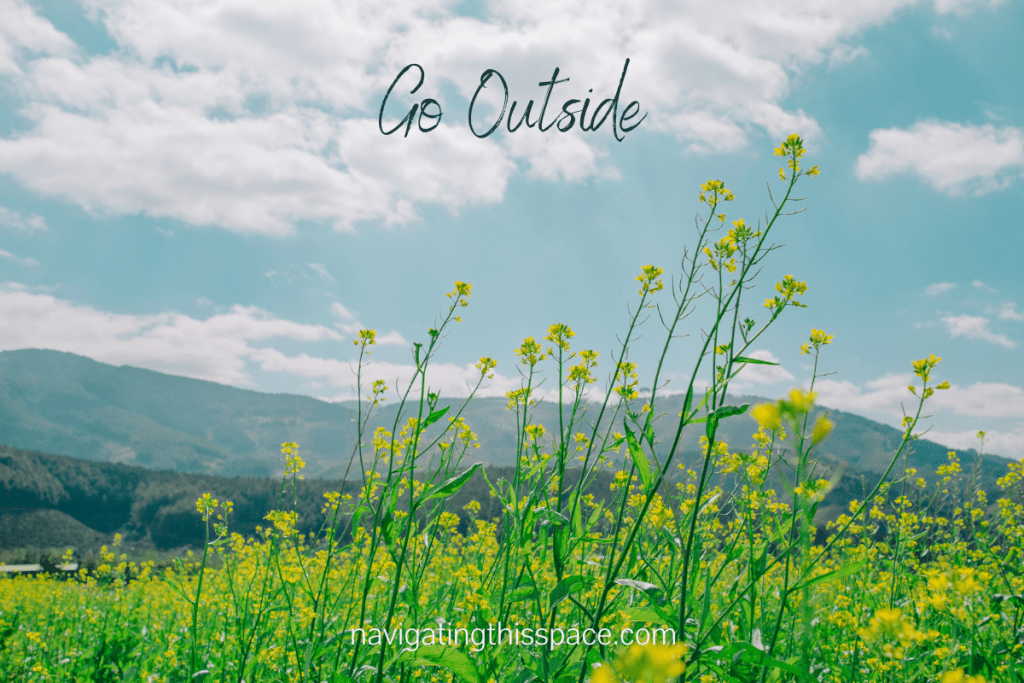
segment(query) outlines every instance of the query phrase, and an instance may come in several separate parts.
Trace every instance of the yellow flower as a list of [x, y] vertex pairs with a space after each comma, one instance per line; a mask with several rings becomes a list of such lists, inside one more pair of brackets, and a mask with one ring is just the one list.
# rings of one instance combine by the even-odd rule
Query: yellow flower
[[297, 512], [293, 511], [287, 511], [275, 510], [267, 514], [264, 519], [272, 522], [274, 526], [283, 536], [287, 537], [294, 534], [297, 521]]
[[533, 405], [534, 401], [530, 398], [532, 391], [530, 387], [524, 387], [515, 390], [511, 390], [504, 395], [510, 400], [506, 407], [509, 409], [517, 408], [520, 405], [526, 406], [529, 405]]
[[798, 388], [794, 388], [789, 395], [789, 400], [784, 400], [780, 401], [780, 408], [783, 413], [796, 417], [804, 415], [812, 410], [817, 394], [814, 392], [805, 392]]
[[801, 355], [809, 354], [812, 349], [817, 349], [825, 345], [831, 344], [834, 337], [833, 335], [828, 335], [822, 330], [813, 329], [808, 342], [801, 346]]
[[[486, 375], [492, 369], [496, 367], [497, 363], [494, 359], [484, 356], [486, 357], [481, 357], [475, 366], [481, 373], [481, 375]], [[489, 377], [493, 378], [493, 374]]]
[[459, 281], [455, 281], [453, 290], [446, 295], [450, 299], [459, 300], [461, 306], [464, 307], [468, 306], [468, 300], [471, 296], [472, 284]]
[[641, 289], [637, 292], [642, 296], [647, 293], [652, 293], [663, 289], [663, 282], [658, 278], [664, 271], [662, 268], [651, 265], [645, 265], [642, 269], [642, 275], [635, 277], [641, 284]]
[[832, 430], [835, 424], [823, 414], [819, 416], [814, 425], [811, 438], [812, 444], [817, 444], [827, 436]]
[[558, 323], [551, 325], [545, 339], [554, 343], [560, 348], [565, 351], [569, 350], [569, 345], [568, 340], [574, 337], [575, 333], [566, 325]]
[[812, 502], [818, 502], [823, 500], [825, 494], [830, 487], [830, 481], [823, 479], [819, 479], [814, 481], [809, 480], [798, 486], [793, 491], [798, 495], [808, 498]]
[[929, 378], [930, 370], [942, 360], [933, 354], [927, 358], [915, 361], [912, 362], [915, 374], [917, 375], [927, 382]]
[[376, 335], [375, 330], [369, 329], [363, 329], [358, 332], [358, 338], [352, 341], [355, 346], [371, 346], [376, 344], [375, 337]]
[[514, 353], [522, 359], [525, 363], [531, 367], [544, 360], [546, 356], [542, 348], [532, 337], [527, 337], [523, 342], [519, 348], [514, 350]]
[[685, 671], [686, 665], [681, 659], [687, 652], [686, 646], [682, 644], [675, 645], [633, 645], [610, 665], [603, 665], [595, 669], [591, 678], [592, 683], [654, 683], [658, 683], [677, 678]]
[[218, 505], [218, 499], [212, 499], [210, 493], [204, 493], [196, 502], [197, 511], [201, 513], [204, 521], [208, 520], [213, 511]]
[[299, 472], [305, 467], [305, 463], [298, 454], [298, 444], [293, 442], [287, 442], [282, 445], [281, 451], [285, 458], [285, 476], [291, 475]]
[[724, 186], [723, 182], [719, 180], [710, 180], [700, 186], [701, 192], [699, 196], [699, 201], [713, 207], [720, 202], [731, 201], [734, 199], [734, 194]]
[[783, 296], [777, 296], [766, 300], [764, 306], [776, 314], [787, 306], [805, 307], [807, 306], [794, 298], [805, 293], [808, 288], [806, 282], [795, 280], [794, 276], [790, 275], [785, 275], [783, 280], [775, 285], [776, 290]]
[[984, 677], [980, 675], [974, 676], [965, 675], [962, 668], [959, 668], [954, 670], [943, 673], [940, 677], [939, 682], [942, 683], [985, 683]]
[[751, 411], [751, 415], [758, 423], [762, 429], [773, 430], [778, 429], [781, 425], [781, 412], [778, 404], [772, 403], [762, 403], [755, 406]]

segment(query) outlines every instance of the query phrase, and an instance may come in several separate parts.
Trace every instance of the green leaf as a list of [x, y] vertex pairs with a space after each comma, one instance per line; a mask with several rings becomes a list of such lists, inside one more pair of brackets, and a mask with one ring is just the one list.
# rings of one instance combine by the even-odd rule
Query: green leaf
[[727, 660], [739, 653], [746, 663], [761, 666], [774, 667], [793, 674], [802, 679], [808, 679], [808, 673], [793, 664], [776, 659], [750, 643], [736, 642], [725, 647], [716, 655], [722, 659]]
[[352, 515], [352, 524], [351, 524], [353, 531], [358, 527], [360, 522], [363, 515], [371, 511], [366, 505], [360, 504], [355, 510]]
[[506, 598], [509, 603], [513, 603], [531, 599], [536, 595], [537, 591], [535, 585], [525, 585], [517, 588], [510, 592]]
[[424, 666], [441, 666], [451, 671], [463, 680], [469, 683], [480, 683], [481, 679], [479, 672], [474, 664], [465, 653], [453, 647], [441, 645], [430, 645], [421, 647], [416, 650], [413, 665]]
[[630, 608], [624, 611], [625, 616], [630, 620], [634, 622], [648, 622], [665, 625], [674, 629], [678, 629], [678, 619], [674, 609], [668, 609], [672, 605], [659, 605], [653, 597], [645, 592], [641, 591], [641, 594], [648, 604], [647, 606]]
[[655, 433], [652, 422], [648, 422], [646, 425], [645, 435], [649, 443], [653, 449], [655, 438]]
[[651, 489], [652, 479], [649, 462], [643, 450], [629, 426], [624, 423], [624, 427], [626, 431], [626, 437], [631, 457], [636, 465], [646, 492], [650, 492]]
[[573, 533], [576, 538], [582, 538], [584, 534], [583, 529], [582, 514], [581, 505], [578, 499], [578, 492], [573, 494], [570, 500], [570, 508], [572, 511], [572, 517]]
[[764, 365], [778, 366], [780, 363], [767, 361], [759, 359], [739, 356], [733, 358], [733, 363], [744, 363]]
[[447, 406], [442, 409], [431, 412], [422, 424], [422, 428], [425, 429], [436, 422], [448, 411], [450, 406]]
[[681, 416], [684, 420], [689, 421], [693, 398], [693, 386], [692, 384], [688, 387], [683, 406]]
[[381, 521], [381, 532], [383, 535], [386, 543], [393, 546], [395, 541], [394, 534], [394, 518], [390, 510], [389, 510]]
[[631, 622], [643, 622], [660, 623], [664, 620], [662, 614], [650, 607], [637, 607], [624, 610], [623, 613]]
[[536, 516], [542, 519], [542, 524], [550, 524], [556, 526], [568, 525], [570, 521], [567, 516], [555, 510], [545, 507], [536, 508], [532, 511]]
[[714, 416], [719, 421], [728, 417], [745, 413], [749, 406], [749, 404], [744, 404], [741, 406], [723, 406], [715, 411]]
[[437, 498], [449, 497], [457, 493], [481, 466], [478, 462], [462, 473], [426, 490], [415, 504], [414, 507], [418, 507], [424, 503]]
[[604, 512], [604, 502], [600, 502], [591, 514], [586, 527], [588, 531], [594, 527], [598, 520]]
[[795, 586], [791, 590], [793, 592], [819, 584], [834, 581], [857, 573], [865, 566], [865, 561], [861, 561], [846, 565], [838, 569], [807, 580]]
[[593, 577], [577, 575], [573, 575], [562, 579], [550, 593], [550, 608], [553, 608], [571, 595], [577, 592], [582, 588], [589, 587], [597, 580]]

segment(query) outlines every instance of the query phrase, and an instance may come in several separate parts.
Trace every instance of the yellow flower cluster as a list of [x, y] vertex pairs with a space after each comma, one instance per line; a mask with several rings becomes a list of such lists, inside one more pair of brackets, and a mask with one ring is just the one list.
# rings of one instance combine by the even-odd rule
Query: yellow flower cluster
[[834, 337], [833, 335], [827, 335], [823, 330], [813, 329], [808, 342], [801, 345], [801, 355], [810, 354], [812, 350], [816, 350], [825, 345], [831, 344]]
[[535, 341], [533, 337], [527, 337], [518, 349], [514, 349], [514, 353], [519, 357], [524, 364], [532, 368], [540, 362], [545, 359], [546, 355], [542, 347]]
[[782, 296], [777, 296], [765, 300], [764, 307], [770, 310], [773, 314], [778, 315], [786, 306], [805, 307], [807, 306], [795, 298], [803, 294], [807, 291], [807, 286], [806, 282], [799, 282], [791, 275], [785, 275], [783, 280], [775, 285], [775, 289]]
[[644, 645], [634, 644], [612, 663], [597, 667], [590, 679], [593, 683], [663, 683], [677, 678], [685, 672], [686, 667], [682, 659], [687, 654], [687, 647], [683, 645], [660, 645], [654, 644]]
[[722, 181], [718, 180], [709, 180], [700, 186], [699, 202], [706, 204], [713, 209], [721, 202], [733, 201], [735, 198], [733, 192], [727, 189]]
[[637, 276], [635, 279], [641, 283], [641, 287], [637, 292], [642, 296], [659, 291], [665, 287], [659, 277], [665, 272], [661, 267], [650, 265], [643, 266], [641, 275]]

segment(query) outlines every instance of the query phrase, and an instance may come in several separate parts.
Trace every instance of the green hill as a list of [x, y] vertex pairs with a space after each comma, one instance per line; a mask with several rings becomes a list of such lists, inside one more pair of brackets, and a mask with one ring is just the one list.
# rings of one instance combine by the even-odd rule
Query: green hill
[[[85, 460], [121, 463], [155, 469], [225, 476], [271, 476], [280, 472], [280, 443], [290, 440], [299, 443], [311, 477], [343, 479], [355, 441], [354, 403], [330, 403], [307, 397], [283, 394], [267, 394], [125, 366], [115, 367], [72, 354], [43, 350], [0, 352], [0, 443], [17, 448], [62, 454]], [[842, 411], [830, 411], [837, 425], [832, 436], [820, 449], [823, 458], [853, 471], [882, 473], [901, 436], [896, 429]], [[482, 444], [472, 452], [473, 460], [496, 466], [513, 466], [515, 449], [515, 416], [502, 397], [475, 399], [464, 415]], [[718, 436], [734, 449], [748, 449], [754, 424], [743, 415], [724, 421]], [[926, 473], [946, 460], [947, 447], [922, 440], [915, 445], [914, 463]], [[659, 398], [659, 436], [667, 442], [683, 400], [681, 395]], [[552, 429], [557, 423], [557, 406], [543, 401], [535, 410], [533, 420]], [[690, 429], [682, 435], [681, 450], [684, 458], [695, 458], [702, 429]], [[398, 406], [386, 404], [369, 426], [393, 426]], [[1006, 462], [999, 458], [986, 458], [985, 472], [1002, 470]], [[966, 466], [974, 462], [974, 451], [958, 452]], [[754, 397], [737, 397], [735, 403], [762, 401]], [[441, 405], [459, 406], [459, 401], [442, 399]]]
[[[30, 546], [94, 548], [119, 533], [144, 548], [166, 549], [201, 544], [202, 528], [194, 502], [205, 491], [235, 502], [234, 530], [253, 535], [280, 496], [281, 442], [299, 442], [309, 478], [299, 486], [299, 508], [306, 532], [319, 522], [323, 492], [343, 489], [356, 434], [352, 403], [329, 403], [302, 396], [266, 394], [124, 366], [116, 367], [71, 354], [38, 350], [0, 352], [0, 444], [0, 504], [0, 549]], [[836, 425], [831, 437], [815, 450], [828, 472], [839, 480], [820, 510], [826, 516], [834, 516], [883, 473], [902, 437], [896, 429], [850, 413], [829, 411]], [[510, 476], [516, 447], [516, 420], [503, 398], [475, 399], [464, 415], [482, 445], [470, 451], [465, 464], [483, 462], [493, 477]], [[658, 453], [664, 457], [684, 398], [678, 395], [658, 399]], [[928, 480], [937, 466], [947, 461], [948, 448], [925, 440], [914, 443], [910, 463]], [[755, 425], [746, 415], [724, 420], [717, 436], [734, 450], [749, 450]], [[472, 499], [482, 503], [485, 515], [498, 512], [479, 473], [464, 490], [453, 510]], [[977, 466], [982, 487], [991, 489], [1009, 461], [985, 455]], [[687, 429], [680, 443], [679, 461], [696, 465], [702, 428]], [[557, 429], [558, 406], [544, 401], [533, 410], [533, 422]], [[398, 406], [385, 404], [368, 428], [393, 427]], [[975, 467], [975, 451], [957, 451], [965, 471]], [[735, 397], [735, 404], [763, 401], [755, 397]], [[446, 421], [441, 419], [428, 433], [436, 434]], [[455, 412], [460, 402], [441, 400]], [[597, 486], [595, 494], [604, 496], [608, 486]], [[596, 409], [591, 409], [587, 421], [596, 419]], [[614, 427], [622, 431], [620, 415]]]

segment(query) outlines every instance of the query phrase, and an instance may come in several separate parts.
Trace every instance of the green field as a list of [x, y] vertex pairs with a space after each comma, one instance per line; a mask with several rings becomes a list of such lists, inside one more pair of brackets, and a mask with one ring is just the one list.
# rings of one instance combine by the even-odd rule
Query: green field
[[[813, 388], [752, 406], [727, 401], [729, 384], [746, 365], [765, 362], [745, 355], [777, 318], [799, 302], [808, 286], [789, 274], [779, 279], [771, 299], [740, 308], [757, 272], [772, 268], [770, 236], [790, 209], [796, 182], [819, 171], [802, 165], [802, 141], [791, 135], [775, 152], [785, 160], [766, 222], [726, 221], [725, 208], [734, 195], [717, 179], [700, 187], [703, 216], [680, 275], [667, 287], [661, 267], [643, 266], [632, 317], [617, 356], [605, 362], [593, 350], [572, 350], [570, 327], [554, 323], [541, 342], [527, 337], [517, 351], [524, 385], [506, 396], [508, 412], [515, 416], [514, 465], [503, 477], [486, 476], [486, 500], [462, 500], [464, 488], [485, 469], [463, 466], [478, 441], [465, 414], [474, 399], [446, 405], [427, 385], [429, 365], [472, 295], [471, 285], [457, 281], [426, 342], [415, 345], [416, 372], [387, 428], [372, 422], [387, 388], [382, 381], [360, 386], [353, 488], [323, 493], [319, 511], [298, 503], [304, 464], [298, 444], [283, 443], [284, 471], [274, 506], [250, 535], [235, 532], [233, 503], [202, 494], [189, 514], [204, 535], [202, 550], [168, 568], [131, 560], [114, 541], [95, 568], [75, 575], [0, 579], [0, 675], [11, 681], [477, 681], [883, 681], [1024, 681], [1024, 466], [1011, 462], [992, 488], [983, 485], [981, 457], [965, 468], [954, 452], [925, 479], [913, 467], [912, 451], [928, 398], [947, 387], [934, 356], [912, 362], [917, 383], [907, 388], [911, 410], [879, 476], [824, 525], [818, 508], [841, 479], [817, 457], [835, 427], [826, 413], [815, 409]], [[679, 408], [666, 412], [658, 380], [675, 336], [686, 329], [703, 343]], [[628, 360], [628, 347], [656, 303], [668, 332], [650, 394], [640, 400], [637, 364]], [[542, 368], [558, 379], [557, 416], [535, 421], [536, 389]], [[813, 329], [802, 350], [813, 359], [816, 380], [831, 336]], [[601, 361], [612, 378], [601, 403], [587, 400]], [[375, 332], [364, 329], [355, 341], [361, 370], [375, 344]], [[722, 425], [746, 425], [749, 438], [727, 444], [720, 436]], [[683, 462], [680, 443], [695, 432], [700, 458]], [[486, 356], [478, 362], [480, 388], [495, 364]], [[517, 633], [502, 640], [498, 624]]]

